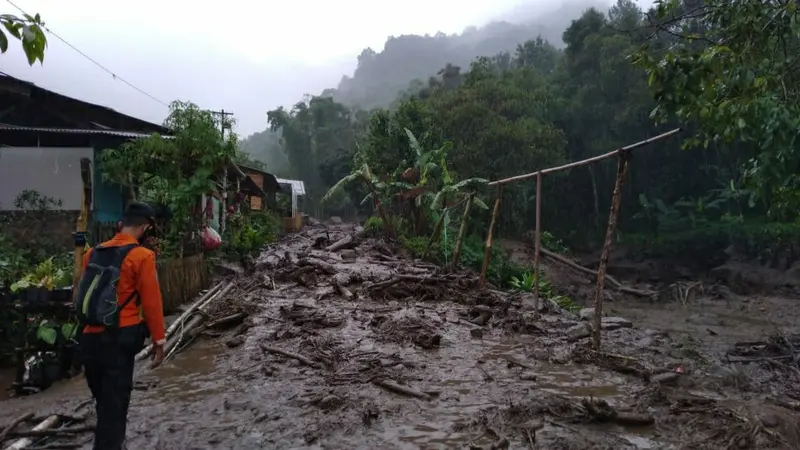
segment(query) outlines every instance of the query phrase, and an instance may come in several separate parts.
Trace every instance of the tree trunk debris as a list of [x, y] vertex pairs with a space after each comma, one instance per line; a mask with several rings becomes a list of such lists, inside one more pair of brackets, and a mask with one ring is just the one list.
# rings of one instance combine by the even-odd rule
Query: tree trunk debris
[[[557, 253], [551, 251], [544, 248], [540, 248], [540, 253], [545, 256], [580, 272], [596, 278], [597, 274], [596, 271], [580, 265], [566, 257]], [[610, 275], [606, 274], [605, 279], [613, 288], [620, 292], [629, 294], [641, 297], [652, 298], [657, 295], [657, 292], [648, 290], [641, 290], [625, 286], [613, 277]]]

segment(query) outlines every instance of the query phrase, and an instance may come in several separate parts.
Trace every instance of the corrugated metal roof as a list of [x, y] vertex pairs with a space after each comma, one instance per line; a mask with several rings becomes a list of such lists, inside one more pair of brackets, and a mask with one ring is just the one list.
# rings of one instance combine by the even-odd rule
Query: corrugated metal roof
[[279, 178], [275, 177], [279, 184], [287, 184], [291, 185], [293, 191], [298, 195], [305, 195], [304, 181], [298, 180], [292, 180]]
[[[34, 127], [28, 127], [0, 124], [0, 130], [13, 131], [23, 131], [47, 133], [78, 134], [108, 135], [113, 136], [131, 138], [141, 138], [150, 136], [152, 134], [139, 132], [105, 129], [76, 129], [56, 128]], [[172, 139], [174, 136], [166, 136], [162, 135], [161, 137], [167, 139]]]

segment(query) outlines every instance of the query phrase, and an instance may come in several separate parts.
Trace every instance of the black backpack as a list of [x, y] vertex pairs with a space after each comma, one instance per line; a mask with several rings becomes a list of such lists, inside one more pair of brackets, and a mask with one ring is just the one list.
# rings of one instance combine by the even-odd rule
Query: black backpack
[[119, 328], [119, 314], [136, 296], [138, 305], [138, 294], [135, 290], [121, 305], [117, 301], [117, 285], [119, 280], [122, 264], [130, 251], [139, 244], [130, 244], [117, 247], [104, 247], [100, 245], [95, 247], [80, 281], [78, 295], [75, 302], [78, 319], [82, 325], [101, 326], [111, 329]]

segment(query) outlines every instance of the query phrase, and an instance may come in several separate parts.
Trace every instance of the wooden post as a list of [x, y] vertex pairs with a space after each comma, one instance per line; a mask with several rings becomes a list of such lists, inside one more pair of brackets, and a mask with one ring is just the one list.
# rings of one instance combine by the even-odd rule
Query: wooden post
[[464, 238], [466, 233], [466, 228], [468, 220], [469, 214], [473, 201], [474, 197], [474, 193], [470, 193], [467, 198], [465, 207], [460, 226], [456, 244], [454, 251], [452, 262], [452, 267], [456, 268], [459, 260]]
[[629, 155], [627, 151], [619, 153], [617, 176], [613, 193], [603, 250], [601, 256], [597, 273], [597, 282], [594, 297], [594, 315], [593, 344], [596, 350], [599, 350], [601, 345], [601, 333], [603, 300], [602, 296], [607, 266], [612, 245], [614, 235], [616, 228], [622, 193], [622, 186], [628, 170]]
[[440, 216], [435, 225], [435, 227], [431, 235], [424, 251], [423, 258], [427, 258], [429, 255], [433, 244], [439, 237], [443, 224], [445, 216], [445, 211], [443, 210]]
[[541, 171], [537, 173], [536, 192], [535, 217], [536, 222], [535, 227], [535, 234], [534, 269], [535, 273], [534, 278], [535, 283], [534, 288], [535, 310], [535, 315], [538, 315], [541, 306], [540, 297], [540, 291], [539, 287], [540, 283], [540, 270], [541, 226], [542, 177]]
[[485, 245], [485, 254], [482, 265], [480, 279], [481, 284], [485, 284], [486, 280], [486, 274], [490, 259], [490, 255], [492, 247], [494, 227], [495, 227], [497, 217], [499, 213], [500, 205], [502, 197], [503, 186], [501, 184], [498, 188], [497, 195], [494, 205]]
[[81, 176], [83, 185], [81, 209], [76, 225], [74, 255], [73, 288], [73, 300], [78, 294], [79, 284], [83, 269], [83, 263], [86, 241], [86, 234], [88, 226], [88, 218], [90, 210], [92, 198], [92, 190], [91, 163], [88, 158], [81, 158], [80, 163]]

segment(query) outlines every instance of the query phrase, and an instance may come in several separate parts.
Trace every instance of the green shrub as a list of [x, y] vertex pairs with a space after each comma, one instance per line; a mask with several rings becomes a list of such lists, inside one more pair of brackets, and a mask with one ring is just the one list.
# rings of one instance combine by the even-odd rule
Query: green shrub
[[[489, 265], [486, 274], [487, 280], [498, 286], [503, 286], [511, 277], [520, 276], [525, 272], [526, 268], [510, 261], [505, 251], [493, 246]], [[472, 236], [464, 239], [458, 264], [480, 272], [485, 252], [485, 245], [480, 238]], [[443, 238], [433, 244], [428, 255], [425, 259], [439, 265], [445, 265], [451, 261], [456, 242], [456, 233], [448, 233], [447, 240]], [[423, 258], [429, 239], [428, 237], [417, 237], [401, 236], [400, 240], [404, 247], [411, 251], [413, 257]]]
[[365, 221], [364, 225], [364, 229], [367, 235], [374, 237], [376, 237], [382, 234], [384, 229], [383, 220], [379, 217], [375, 216], [371, 216]]
[[[557, 304], [562, 308], [573, 313], [577, 313], [583, 308], [575, 303], [568, 296], [558, 295], [554, 290], [551, 283], [543, 277], [540, 271], [538, 283], [540, 297], [544, 299], [551, 300]], [[534, 292], [536, 284], [535, 272], [526, 271], [520, 276], [511, 277], [509, 284], [513, 289], [524, 292]]]
[[264, 246], [275, 241], [280, 231], [281, 221], [278, 217], [267, 212], [253, 212], [247, 215], [239, 213], [232, 215], [229, 220], [223, 238], [223, 253], [236, 259], [242, 259], [258, 255]]
[[731, 245], [736, 253], [748, 259], [756, 259], [762, 262], [773, 262], [780, 258], [793, 262], [800, 259], [800, 223], [775, 223], [728, 221], [720, 221], [695, 229], [672, 233], [663, 234], [656, 238], [650, 238], [640, 235], [627, 235], [625, 241], [632, 245], [633, 249], [648, 257], [672, 257], [696, 262], [709, 266], [722, 263], [727, 259], [726, 251]]

